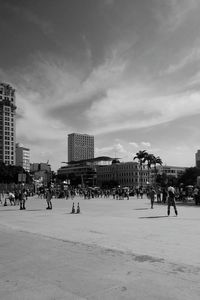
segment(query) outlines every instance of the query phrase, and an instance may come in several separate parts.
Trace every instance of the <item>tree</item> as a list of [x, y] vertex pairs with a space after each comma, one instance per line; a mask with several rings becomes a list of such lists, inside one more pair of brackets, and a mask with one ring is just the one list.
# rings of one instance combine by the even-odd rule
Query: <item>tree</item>
[[197, 183], [197, 177], [200, 176], [200, 169], [195, 167], [190, 167], [192, 168], [187, 168], [183, 174], [178, 178], [178, 184], [181, 185], [179, 184], [184, 183], [182, 184], [186, 186], [189, 185], [196, 185]]
[[142, 168], [148, 154], [146, 150], [139, 150], [141, 151], [137, 152], [135, 157], [133, 158], [134, 160], [137, 159], [139, 163], [140, 169], [140, 186], [142, 186]]
[[154, 155], [154, 160], [153, 165], [154, 163], [154, 168], [157, 174], [157, 170], [156, 165], [159, 164], [161, 166], [163, 164], [162, 160], [159, 156], [155, 157]]
[[18, 174], [22, 174], [20, 173], [26, 174], [26, 183], [31, 183], [32, 181], [32, 179], [29, 173], [24, 170], [21, 166], [17, 166], [9, 165], [8, 166], [3, 163], [0, 163], [0, 182], [3, 183], [18, 183]]

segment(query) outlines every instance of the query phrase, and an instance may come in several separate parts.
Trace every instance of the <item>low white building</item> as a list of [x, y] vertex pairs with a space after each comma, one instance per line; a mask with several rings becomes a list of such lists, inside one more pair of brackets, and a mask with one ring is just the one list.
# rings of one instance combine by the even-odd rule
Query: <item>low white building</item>
[[25, 148], [22, 144], [18, 143], [16, 145], [16, 166], [21, 166], [25, 171], [30, 172], [30, 149], [26, 147]]

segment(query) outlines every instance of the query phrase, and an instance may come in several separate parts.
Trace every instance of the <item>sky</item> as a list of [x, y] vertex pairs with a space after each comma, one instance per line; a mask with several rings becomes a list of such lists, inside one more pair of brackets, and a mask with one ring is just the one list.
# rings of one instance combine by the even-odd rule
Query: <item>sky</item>
[[200, 0], [41, 0], [0, 0], [0, 35], [1, 39], [0, 56], [0, 81], [11, 84], [16, 90], [17, 118], [17, 141], [30, 148], [31, 162], [49, 162], [54, 171], [63, 166], [62, 162], [67, 160], [67, 135], [74, 132], [95, 135], [95, 156], [121, 157], [121, 161], [131, 161], [140, 149], [161, 157], [163, 164], [190, 167], [195, 165], [195, 153], [200, 147], [200, 8]]

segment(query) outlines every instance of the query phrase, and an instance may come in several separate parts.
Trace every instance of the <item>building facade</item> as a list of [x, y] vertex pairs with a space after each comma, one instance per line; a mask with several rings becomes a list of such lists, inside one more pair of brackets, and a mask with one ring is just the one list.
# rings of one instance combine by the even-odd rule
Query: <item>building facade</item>
[[159, 166], [158, 169], [158, 174], [160, 174], [164, 173], [168, 176], [175, 176], [173, 177], [177, 178], [183, 174], [185, 172], [186, 168], [186, 167], [173, 166], [163, 165], [164, 166]]
[[31, 164], [30, 165], [30, 173], [32, 174], [34, 181], [40, 181], [40, 184], [46, 186], [48, 186], [51, 182], [52, 177], [51, 166], [47, 163], [33, 163]]
[[110, 185], [112, 182], [123, 187], [138, 187], [142, 186], [145, 187], [150, 184], [149, 179], [149, 170], [144, 167], [141, 171], [137, 162], [120, 162], [115, 159], [107, 157], [98, 157], [93, 159], [71, 163], [66, 166], [60, 168], [57, 173], [58, 175], [64, 177], [62, 178], [70, 179], [72, 175], [76, 178], [79, 178], [79, 183], [85, 186], [96, 186], [101, 187], [104, 185]]
[[0, 83], [0, 162], [2, 162], [6, 164], [7, 165], [15, 165], [16, 161], [16, 154], [15, 150], [16, 138], [16, 116], [15, 93], [15, 89], [14, 89], [9, 85], [4, 83]]
[[197, 153], [195, 155], [195, 166], [198, 168], [200, 168], [200, 150], [197, 150]]
[[112, 181], [116, 182], [122, 187], [141, 187], [139, 186], [146, 187], [149, 183], [149, 173], [148, 169], [142, 169], [141, 171], [137, 162], [119, 162], [117, 163], [112, 163], [109, 165], [100, 165], [96, 167], [97, 172], [96, 177], [97, 175], [97, 186], [101, 186], [107, 182], [108, 183]]
[[87, 134], [83, 134], [73, 133], [68, 135], [68, 162], [83, 160], [91, 159], [94, 158], [94, 136], [89, 135]]
[[30, 149], [25, 147], [21, 144], [17, 143], [16, 146], [16, 164], [17, 166], [21, 166], [25, 171], [30, 172]]

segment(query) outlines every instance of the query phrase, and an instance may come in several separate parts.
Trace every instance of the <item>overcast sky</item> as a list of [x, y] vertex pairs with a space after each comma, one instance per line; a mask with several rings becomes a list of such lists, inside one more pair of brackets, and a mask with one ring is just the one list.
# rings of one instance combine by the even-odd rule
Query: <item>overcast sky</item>
[[165, 164], [181, 166], [194, 166], [194, 153], [200, 148], [200, 0], [24, 0], [0, 0], [0, 81], [9, 83], [16, 88], [17, 118], [17, 141], [22, 143], [31, 150], [31, 162], [49, 162], [54, 170], [58, 169], [63, 161], [67, 161], [67, 134], [74, 132], [91, 134], [95, 136], [95, 156], [105, 155], [121, 157], [123, 161], [130, 161], [138, 150], [146, 150], [160, 156]]

